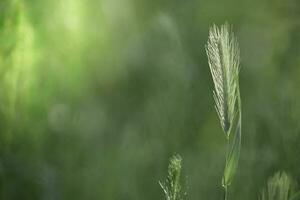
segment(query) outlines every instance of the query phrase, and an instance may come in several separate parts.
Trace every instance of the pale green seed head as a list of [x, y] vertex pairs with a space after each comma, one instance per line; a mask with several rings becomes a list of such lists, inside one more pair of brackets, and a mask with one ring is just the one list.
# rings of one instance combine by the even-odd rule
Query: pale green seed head
[[213, 94], [215, 102], [215, 106], [221, 123], [222, 128], [228, 138], [234, 119], [238, 111], [237, 102], [238, 95], [239, 75], [239, 68], [240, 58], [239, 47], [237, 41], [228, 24], [224, 24], [219, 28], [214, 24], [210, 29], [208, 42], [206, 46], [206, 50], [208, 58], [208, 61], [214, 84], [214, 90]]

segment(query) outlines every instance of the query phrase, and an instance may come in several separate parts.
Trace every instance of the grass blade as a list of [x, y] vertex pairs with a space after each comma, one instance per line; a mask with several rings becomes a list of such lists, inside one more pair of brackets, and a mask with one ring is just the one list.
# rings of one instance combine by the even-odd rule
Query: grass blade
[[241, 124], [240, 120], [239, 120], [233, 142], [230, 152], [228, 154], [224, 171], [223, 180], [223, 186], [229, 186], [237, 170], [239, 160], [241, 145]]

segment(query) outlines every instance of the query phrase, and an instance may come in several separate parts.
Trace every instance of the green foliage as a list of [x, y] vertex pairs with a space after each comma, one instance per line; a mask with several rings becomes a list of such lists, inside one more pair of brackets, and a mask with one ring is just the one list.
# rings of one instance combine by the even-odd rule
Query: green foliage
[[293, 194], [291, 194], [291, 196], [290, 200], [300, 200], [300, 191], [297, 192]]
[[241, 141], [241, 128], [240, 121], [237, 125], [236, 132], [234, 136], [232, 145], [229, 146], [230, 150], [228, 154], [227, 152], [226, 162], [223, 177], [222, 183], [224, 187], [227, 187], [231, 183], [234, 176], [237, 170], [239, 158], [240, 157]]
[[166, 180], [165, 183], [163, 183], [159, 182], [159, 183], [165, 194], [166, 200], [181, 200], [183, 199], [182, 190], [180, 183], [181, 167], [181, 163], [182, 159], [179, 155], [175, 155], [170, 158], [170, 160], [168, 168], [168, 175]]
[[284, 172], [278, 172], [272, 177], [268, 180], [266, 188], [263, 191], [261, 195], [261, 200], [291, 200], [296, 198], [298, 196], [293, 196], [292, 193], [292, 181], [290, 177]]
[[[226, 177], [235, 177], [229, 194], [232, 199], [252, 200], [257, 198], [258, 186], [264, 177], [275, 169], [284, 169], [293, 174], [293, 178], [299, 180], [300, 174], [299, 146], [300, 136], [299, 118], [300, 114], [300, 59], [300, 27], [296, 20], [300, 18], [300, 0], [273, 1], [265, 0], [228, 1], [206, 0], [173, 1], [161, 0], [77, 0], [0, 0], [0, 199], [9, 200], [61, 199], [68, 200], [94, 199], [109, 200], [135, 199], [144, 200], [159, 199], [162, 195], [157, 182], [161, 176], [160, 170], [165, 164], [165, 156], [172, 152], [181, 152], [184, 157], [185, 169], [189, 178], [189, 196], [193, 199], [219, 199], [223, 191], [216, 187], [223, 169], [225, 143], [223, 137], [214, 137], [220, 129], [212, 104], [210, 73], [204, 48], [207, 38], [207, 29], [212, 22], [221, 23], [226, 19], [232, 23], [241, 48], [243, 69], [240, 74], [243, 104], [243, 149], [239, 161], [244, 170], [239, 170], [239, 176], [229, 175], [236, 170], [228, 170]], [[228, 153], [228, 166], [235, 166], [238, 155], [232, 146], [235, 140], [237, 114], [230, 132], [230, 147]], [[229, 113], [226, 122], [225, 130], [231, 127]]]

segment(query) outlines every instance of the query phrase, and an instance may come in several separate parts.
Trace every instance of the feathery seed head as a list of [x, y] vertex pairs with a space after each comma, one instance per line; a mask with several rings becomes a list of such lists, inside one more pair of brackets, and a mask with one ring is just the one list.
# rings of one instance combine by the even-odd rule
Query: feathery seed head
[[236, 104], [238, 96], [239, 82], [239, 61], [240, 63], [239, 47], [237, 41], [228, 24], [224, 24], [219, 28], [214, 24], [210, 29], [208, 42], [206, 46], [206, 50], [208, 58], [208, 61], [214, 84], [214, 88], [213, 95], [215, 101], [215, 105], [223, 130], [228, 138], [235, 116], [238, 112]]

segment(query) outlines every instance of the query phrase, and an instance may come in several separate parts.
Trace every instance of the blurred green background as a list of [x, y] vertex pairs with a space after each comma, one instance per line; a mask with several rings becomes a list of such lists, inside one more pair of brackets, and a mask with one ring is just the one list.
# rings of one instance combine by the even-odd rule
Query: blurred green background
[[157, 182], [166, 178], [168, 158], [178, 152], [183, 158], [183, 178], [187, 185], [188, 199], [200, 199], [211, 200], [220, 199], [222, 195], [221, 178], [223, 172], [226, 143], [214, 107], [212, 93], [213, 85], [204, 48], [207, 40], [209, 27], [214, 23], [219, 25], [227, 21], [232, 24], [241, 48], [242, 66], [240, 79], [243, 110], [242, 148], [239, 169], [230, 191], [231, 199], [253, 200], [257, 198], [268, 177], [278, 170], [285, 170], [300, 184], [300, 2], [296, 0], [228, 0], [224, 1], [212, 0], [40, 0], [0, 0], [0, 199], [32, 200], [37, 199], [48, 200], [75, 199], [122, 200], [139, 199], [143, 200], [164, 199], [163, 193]]

